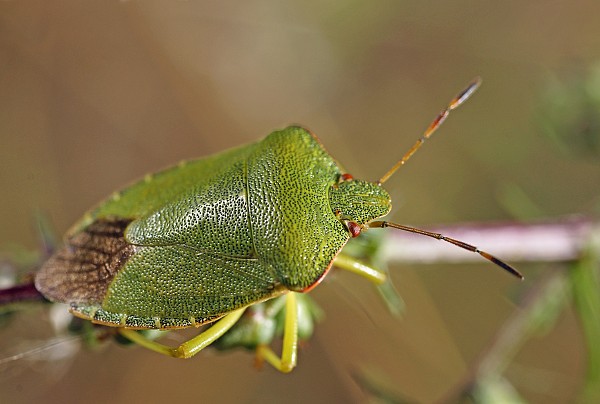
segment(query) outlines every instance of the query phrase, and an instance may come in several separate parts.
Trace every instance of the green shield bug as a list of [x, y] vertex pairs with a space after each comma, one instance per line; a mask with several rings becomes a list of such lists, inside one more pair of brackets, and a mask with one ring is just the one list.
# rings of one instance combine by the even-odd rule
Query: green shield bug
[[[146, 348], [175, 357], [191, 357], [223, 335], [237, 322], [247, 307], [285, 294], [285, 321], [282, 353], [279, 357], [267, 346], [257, 346], [257, 357], [288, 373], [296, 366], [298, 336], [296, 293], [308, 292], [320, 282], [333, 265], [361, 274], [375, 283], [383, 282], [386, 275], [345, 255], [342, 249], [349, 239], [370, 228], [390, 227], [439, 239], [477, 253], [518, 277], [522, 277], [515, 269], [493, 256], [471, 245], [442, 235], [384, 221], [375, 221], [391, 211], [391, 197], [381, 185], [420, 148], [453, 110], [465, 101], [479, 86], [481, 80], [477, 79], [448, 104], [401, 160], [377, 182], [357, 180], [343, 171], [312, 133], [302, 127], [290, 127], [272, 133], [260, 141], [198, 160], [186, 162], [153, 175], [115, 194], [84, 216], [67, 234], [65, 245], [45, 262], [35, 278], [35, 286], [48, 300], [68, 303], [73, 314], [96, 323], [119, 328], [122, 335]], [[134, 329], [173, 329], [209, 324], [213, 326], [175, 349], [147, 339]]]

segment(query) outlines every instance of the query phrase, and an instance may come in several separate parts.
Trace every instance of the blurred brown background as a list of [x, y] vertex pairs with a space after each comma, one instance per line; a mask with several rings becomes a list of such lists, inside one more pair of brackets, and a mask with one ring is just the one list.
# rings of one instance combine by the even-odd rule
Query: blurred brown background
[[[257, 139], [290, 123], [302, 123], [317, 133], [328, 150], [356, 177], [378, 179], [411, 145], [444, 104], [478, 74], [485, 79], [482, 88], [387, 185], [395, 200], [394, 221], [415, 225], [514, 219], [505, 190], [520, 188], [539, 210], [536, 218], [599, 212], [600, 169], [596, 158], [565, 153], [541, 133], [537, 111], [548, 79], [575, 66], [587, 67], [600, 60], [600, 4], [593, 1], [556, 2], [377, 1], [114, 2], [55, 1], [0, 1], [0, 245], [37, 246], [33, 212], [43, 210], [61, 234], [87, 209], [114, 190], [143, 175], [186, 158], [199, 157]], [[532, 286], [545, 266], [520, 266], [529, 278], [522, 284], [483, 263], [465, 266], [393, 267], [393, 277], [408, 306], [404, 320], [393, 319], [368, 283], [344, 273], [330, 279], [312, 293], [328, 316], [300, 354], [298, 369], [286, 377], [269, 368], [256, 372], [250, 353], [204, 353], [189, 361], [178, 361], [137, 349], [110, 344], [99, 352], [83, 350], [67, 362], [15, 361], [0, 376], [0, 402], [157, 402], [161, 400], [218, 402], [368, 402], [369, 396], [351, 375], [365, 371], [374, 375], [388, 390], [422, 403], [444, 396], [515, 308], [509, 298]], [[580, 386], [585, 356], [576, 320], [566, 312], [551, 332], [527, 343], [505, 374], [526, 399], [536, 402], [563, 402], [572, 400]], [[21, 343], [51, 335], [46, 313], [37, 311], [16, 319], [0, 336], [0, 357], [8, 355]]]

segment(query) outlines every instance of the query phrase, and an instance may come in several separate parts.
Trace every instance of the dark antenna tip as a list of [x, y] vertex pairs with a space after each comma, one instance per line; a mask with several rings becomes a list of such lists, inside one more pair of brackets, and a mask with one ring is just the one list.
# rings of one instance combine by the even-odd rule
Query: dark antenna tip
[[370, 222], [368, 226], [374, 228], [384, 228], [388, 227], [433, 238], [450, 243], [466, 250], [477, 253], [484, 258], [505, 270], [514, 276], [524, 281], [524, 276], [515, 268], [494, 256], [486, 252], [479, 249], [475, 246], [443, 235], [439, 233], [436, 233], [412, 227], [389, 222], [383, 221]]

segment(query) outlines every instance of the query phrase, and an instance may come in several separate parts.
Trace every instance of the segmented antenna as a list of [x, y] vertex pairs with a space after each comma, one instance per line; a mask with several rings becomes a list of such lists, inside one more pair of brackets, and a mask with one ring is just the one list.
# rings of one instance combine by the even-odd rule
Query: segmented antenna
[[465, 89], [454, 98], [450, 102], [445, 109], [441, 111], [435, 119], [431, 123], [422, 136], [394, 166], [376, 182], [380, 185], [387, 181], [401, 166], [405, 164], [422, 145], [441, 125], [446, 119], [450, 112], [455, 109], [467, 100], [477, 89], [481, 84], [482, 81], [480, 77], [476, 77]]
[[385, 221], [376, 221], [368, 224], [368, 228], [383, 228], [390, 227], [401, 230], [426, 236], [447, 242], [469, 251], [477, 253], [484, 258], [502, 268], [513, 275], [523, 280], [524, 276], [520, 272], [510, 265], [490, 254], [470, 244], [445, 236], [441, 234], [407, 226]]
[[[403, 165], [411, 158], [422, 145], [441, 125], [446, 119], [451, 111], [455, 109], [467, 100], [477, 89], [480, 85], [482, 81], [480, 77], [476, 77], [466, 88], [450, 101], [446, 108], [441, 111], [424, 132], [422, 136], [405, 154], [377, 183], [379, 186], [385, 182]], [[470, 244], [445, 236], [441, 234], [394, 223], [382, 221], [368, 223], [368, 227], [383, 228], [390, 227], [401, 230], [426, 236], [447, 242], [469, 251], [477, 253], [487, 260], [495, 264], [520, 279], [524, 279], [523, 275], [517, 270], [508, 264], [494, 256]]]

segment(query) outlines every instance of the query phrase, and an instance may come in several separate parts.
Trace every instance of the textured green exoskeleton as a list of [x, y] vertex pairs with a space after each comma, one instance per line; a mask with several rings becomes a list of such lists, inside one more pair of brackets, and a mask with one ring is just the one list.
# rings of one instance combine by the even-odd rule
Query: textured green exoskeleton
[[341, 171], [314, 136], [302, 128], [291, 127], [273, 133], [260, 142], [204, 159], [185, 163], [150, 177], [116, 195], [86, 216], [69, 237], [67, 246], [45, 264], [36, 279], [39, 290], [49, 299], [71, 302], [72, 310], [103, 323], [144, 328], [186, 327], [219, 317], [234, 310], [288, 291], [303, 292], [321, 279], [350, 236], [343, 222], [335, 213], [342, 212], [360, 225], [386, 214], [392, 205], [388, 193], [376, 184], [358, 181], [340, 182]]
[[115, 195], [85, 216], [68, 235], [66, 246], [45, 263], [36, 278], [36, 288], [50, 300], [70, 303], [72, 313], [102, 324], [135, 328], [178, 328], [199, 325], [221, 317], [236, 310], [290, 291], [304, 292], [321, 280], [350, 236], [344, 222], [349, 219], [361, 225], [388, 213], [391, 207], [390, 195], [381, 187], [368, 181], [340, 181], [342, 173], [337, 163], [324, 149], [314, 135], [301, 127], [290, 127], [273, 133], [261, 141], [203, 159], [184, 163], [151, 176]]
[[[122, 328], [121, 334], [147, 348], [176, 357], [190, 357], [217, 339], [236, 323], [247, 306], [286, 294], [284, 344], [281, 359], [265, 346], [258, 346], [258, 356], [284, 372], [296, 366], [297, 310], [295, 292], [306, 292], [319, 283], [333, 264], [358, 273], [377, 283], [384, 280], [384, 275], [340, 253], [349, 238], [369, 227], [395, 227], [439, 238], [477, 252], [507, 269], [507, 265], [472, 246], [435, 234], [375, 220], [391, 211], [391, 198], [381, 185], [396, 168], [377, 182], [356, 180], [344, 172], [312, 133], [300, 127], [289, 127], [272, 133], [261, 141], [195, 161], [184, 162], [173, 168], [152, 175], [114, 195], [86, 215], [68, 234], [65, 246], [51, 257], [36, 276], [36, 288], [49, 300], [69, 303], [73, 314], [97, 323]], [[215, 321], [214, 325], [195, 338], [175, 349], [146, 339], [131, 329], [165, 329], [197, 326]], [[439, 125], [447, 113], [469, 96], [477, 85], [477, 81], [457, 97], [413, 149], [403, 158], [402, 164]]]

